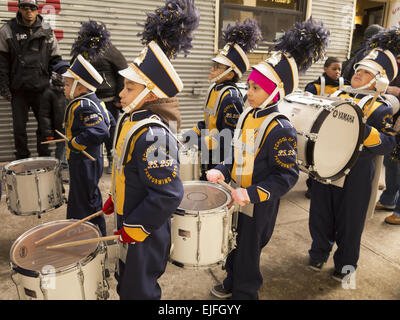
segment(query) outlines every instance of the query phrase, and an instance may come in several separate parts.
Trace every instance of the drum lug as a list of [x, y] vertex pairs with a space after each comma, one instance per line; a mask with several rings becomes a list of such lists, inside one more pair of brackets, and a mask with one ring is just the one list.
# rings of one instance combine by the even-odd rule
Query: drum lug
[[79, 268], [79, 272], [77, 274], [78, 280], [80, 284], [81, 290], [82, 300], [86, 300], [84, 286], [84, 275], [81, 264], [79, 262], [78, 266]]
[[198, 248], [197, 255], [197, 264], [199, 264], [200, 260], [200, 239], [201, 225], [202, 223], [200, 219], [200, 214], [199, 216], [199, 220], [197, 222], [198, 235], [197, 248]]
[[322, 108], [324, 108], [326, 111], [331, 112], [336, 108], [330, 105], [323, 105]]
[[317, 141], [318, 137], [318, 134], [314, 133], [310, 133], [308, 136], [309, 139], [314, 142]]

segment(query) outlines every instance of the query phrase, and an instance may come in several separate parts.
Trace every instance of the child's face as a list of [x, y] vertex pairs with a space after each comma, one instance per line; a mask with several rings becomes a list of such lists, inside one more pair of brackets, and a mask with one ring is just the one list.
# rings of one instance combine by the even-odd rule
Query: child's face
[[[351, 86], [354, 88], [359, 88], [369, 83], [375, 76], [373, 73], [367, 70], [361, 68], [356, 71], [351, 80]], [[369, 87], [365, 89], [367, 89], [371, 90], [374, 89], [374, 84], [373, 84]]]
[[71, 100], [89, 91], [88, 90], [85, 86], [84, 86], [78, 83], [71, 97], [71, 92], [74, 81], [74, 79], [73, 78], [65, 77], [65, 81], [64, 92], [66, 98]]
[[[145, 88], [145, 86], [136, 82], [134, 82], [128, 79], [124, 79], [124, 87], [122, 91], [121, 91], [119, 95], [121, 99], [121, 104], [123, 108], [131, 104], [134, 100]], [[137, 109], [141, 107], [145, 101], [145, 99], [142, 99], [142, 100], [138, 105], [136, 108]]]
[[[208, 79], [211, 80], [217, 77], [228, 69], [228, 66], [221, 64], [217, 62], [213, 62], [213, 64], [210, 70], [209, 77]], [[215, 82], [217, 83], [221, 83], [229, 78], [230, 73], [227, 74], [229, 75], [226, 75], [222, 78], [219, 80]]]
[[247, 93], [248, 101], [250, 105], [252, 108], [256, 108], [260, 106], [269, 96], [270, 95], [256, 83], [252, 80], [248, 80], [248, 89]]
[[328, 67], [324, 67], [324, 71], [327, 75], [329, 77], [334, 80], [340, 79], [339, 78], [341, 74], [342, 64], [339, 62], [333, 62], [335, 63], [331, 63]]

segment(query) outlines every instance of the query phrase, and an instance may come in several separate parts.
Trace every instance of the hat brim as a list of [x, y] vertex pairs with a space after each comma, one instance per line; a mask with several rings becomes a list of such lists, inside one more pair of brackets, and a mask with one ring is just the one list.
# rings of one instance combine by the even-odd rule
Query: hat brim
[[129, 80], [143, 85], [146, 85], [145, 81], [130, 67], [127, 68], [119, 71], [119, 73], [120, 75]]
[[61, 75], [64, 77], [71, 78], [75, 78], [69, 71], [68, 69], [66, 72]]

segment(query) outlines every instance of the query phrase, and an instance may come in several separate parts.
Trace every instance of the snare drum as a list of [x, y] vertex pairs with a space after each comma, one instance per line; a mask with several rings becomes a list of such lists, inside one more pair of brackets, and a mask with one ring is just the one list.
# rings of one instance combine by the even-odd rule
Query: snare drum
[[60, 207], [65, 201], [62, 185], [61, 167], [58, 159], [50, 157], [39, 157], [14, 161], [3, 167], [3, 179], [6, 189], [8, 210], [17, 215], [31, 215], [38, 214]]
[[188, 181], [199, 180], [201, 175], [200, 162], [200, 153], [197, 149], [193, 148], [187, 149], [182, 147], [179, 152], [180, 166], [180, 179], [183, 181]]
[[223, 263], [229, 253], [235, 247], [236, 231], [235, 214], [233, 214], [234, 208], [231, 204], [232, 199], [229, 192], [220, 186], [209, 182], [201, 181], [183, 182], [184, 190], [184, 197], [177, 211], [172, 215], [171, 228], [171, 244], [170, 261], [176, 265], [186, 268], [190, 268], [207, 267]]
[[12, 279], [17, 288], [20, 300], [84, 300], [105, 299], [108, 295], [108, 288], [105, 278], [105, 260], [106, 250], [103, 243], [95, 243], [54, 250], [46, 250], [47, 246], [66, 242], [82, 240], [101, 236], [99, 229], [91, 223], [86, 222], [61, 234], [46, 242], [37, 246], [33, 243], [48, 235], [79, 220], [61, 220], [43, 224], [27, 231], [16, 240], [10, 250], [10, 256], [12, 271]]
[[297, 131], [297, 140], [298, 162], [300, 169], [310, 174], [317, 179], [329, 183], [338, 179], [349, 173], [350, 170], [357, 160], [362, 149], [365, 126], [365, 120], [363, 112], [353, 100], [349, 99], [324, 97], [320, 96], [313, 96], [306, 93], [293, 93], [284, 98], [278, 105], [279, 111], [287, 116]]

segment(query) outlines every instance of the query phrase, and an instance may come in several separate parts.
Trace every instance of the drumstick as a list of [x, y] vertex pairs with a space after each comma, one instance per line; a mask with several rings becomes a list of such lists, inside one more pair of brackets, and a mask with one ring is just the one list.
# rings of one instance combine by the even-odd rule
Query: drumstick
[[41, 142], [41, 144], [49, 144], [63, 142], [66, 140], [64, 139], [54, 139], [56, 140], [52, 140]]
[[[224, 182], [225, 181], [219, 179], [217, 182], [222, 186], [226, 188], [230, 191], [233, 192], [235, 189], [228, 184]], [[245, 201], [245, 203], [248, 203], [248, 201]]]
[[[80, 150], [81, 152], [91, 160], [94, 161], [96, 161], [96, 159], [94, 158], [89, 154], [85, 151], [84, 150]], [[64, 140], [68, 142], [69, 141], [68, 138], [57, 130], [54, 131], [61, 136]]]
[[120, 236], [118, 235], [114, 235], [112, 236], [108, 236], [104, 237], [94, 238], [83, 240], [76, 241], [64, 243], [52, 246], [49, 246], [45, 248], [47, 249], [58, 249], [76, 246], [83, 245], [91, 243], [95, 243], [103, 241], [115, 240], [119, 239]]
[[99, 211], [95, 213], [74, 223], [59, 230], [39, 240], [35, 242], [35, 245], [38, 245], [44, 242], [45, 241], [50, 239], [60, 234], [77, 226], [100, 215], [104, 213], [103, 211]]
[[375, 103], [377, 99], [380, 94], [379, 90], [378, 92], [377, 90], [373, 98], [369, 104], [366, 112], [365, 115], [366, 116], [368, 117], [368, 114], [371, 108]]
[[230, 186], [230, 185], [223, 181], [223, 180], [220, 179], [217, 181], [218, 183], [219, 184], [227, 189], [232, 192], [233, 190], [234, 192], [234, 188]]

